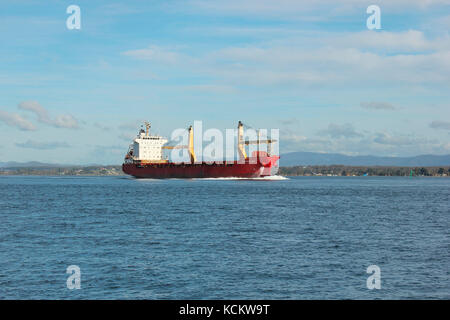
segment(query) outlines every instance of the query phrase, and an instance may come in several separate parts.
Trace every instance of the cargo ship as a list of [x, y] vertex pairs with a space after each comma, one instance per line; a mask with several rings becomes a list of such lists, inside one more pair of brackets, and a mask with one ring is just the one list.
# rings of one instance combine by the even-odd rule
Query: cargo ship
[[[145, 122], [145, 130], [141, 129], [131, 145], [130, 145], [122, 167], [123, 172], [137, 178], [155, 178], [159, 179], [170, 178], [253, 178], [264, 177], [272, 175], [272, 170], [277, 166], [277, 162], [280, 157], [277, 155], [271, 155], [271, 146], [276, 140], [268, 139], [262, 140], [258, 139], [254, 141], [243, 141], [244, 132], [243, 125], [239, 120], [238, 129], [237, 142], [238, 160], [228, 161], [227, 160], [210, 162], [198, 161], [194, 149], [194, 131], [191, 125], [188, 130], [189, 135], [187, 146], [170, 146], [166, 145], [168, 140], [158, 135], [150, 135], [150, 123]], [[189, 154], [190, 161], [182, 162], [172, 162], [165, 158], [163, 151], [168, 149], [187, 149]], [[245, 145], [258, 144], [258, 151], [253, 151], [250, 157], [246, 154]], [[259, 151], [259, 144], [267, 144], [267, 151]]]

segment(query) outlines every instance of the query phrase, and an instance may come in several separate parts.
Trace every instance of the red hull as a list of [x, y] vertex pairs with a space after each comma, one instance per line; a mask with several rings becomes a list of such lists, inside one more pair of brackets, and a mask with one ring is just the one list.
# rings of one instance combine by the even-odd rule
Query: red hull
[[236, 161], [232, 162], [227, 162], [223, 164], [210, 163], [190, 164], [176, 163], [154, 164], [147, 164], [143, 165], [132, 163], [123, 163], [122, 168], [123, 172], [138, 178], [210, 178], [233, 177], [253, 178], [271, 175], [271, 170], [279, 158], [278, 156], [271, 156], [262, 158], [251, 158], [242, 163]]

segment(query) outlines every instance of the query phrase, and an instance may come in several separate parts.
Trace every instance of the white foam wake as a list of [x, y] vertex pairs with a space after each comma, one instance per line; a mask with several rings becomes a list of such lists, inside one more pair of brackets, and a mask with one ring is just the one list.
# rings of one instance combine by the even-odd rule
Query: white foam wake
[[166, 178], [162, 179], [150, 178], [141, 178], [137, 179], [135, 178], [129, 177], [130, 180], [134, 180], [142, 182], [154, 182], [172, 180], [217, 180], [215, 181], [222, 180], [248, 180], [269, 181], [274, 181], [289, 180], [289, 178], [283, 176], [277, 175], [272, 175], [274, 176], [269, 176], [253, 178], [237, 177], [231, 177], [209, 178]]
[[252, 178], [238, 177], [230, 177], [212, 178], [196, 178], [193, 180], [289, 180], [289, 178], [283, 176], [275, 175], [273, 176], [269, 176]]

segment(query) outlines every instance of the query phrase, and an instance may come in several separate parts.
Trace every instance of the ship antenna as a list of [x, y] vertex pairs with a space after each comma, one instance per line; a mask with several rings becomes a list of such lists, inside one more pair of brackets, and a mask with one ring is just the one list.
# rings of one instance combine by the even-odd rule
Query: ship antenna
[[146, 133], [147, 138], [149, 135], [149, 131], [151, 126], [149, 122], [145, 121]]

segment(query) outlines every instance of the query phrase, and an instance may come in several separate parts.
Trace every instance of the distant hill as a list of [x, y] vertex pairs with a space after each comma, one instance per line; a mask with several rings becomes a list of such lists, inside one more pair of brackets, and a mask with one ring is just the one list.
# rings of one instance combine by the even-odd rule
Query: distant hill
[[8, 162], [0, 162], [0, 167], [5, 168], [27, 168], [34, 167], [32, 168], [43, 167], [49, 168], [52, 167], [63, 167], [63, 165], [47, 163], [43, 163], [35, 161], [26, 162], [22, 162], [10, 161]]
[[423, 166], [450, 166], [450, 155], [422, 155], [411, 157], [381, 157], [368, 155], [366, 156], [349, 156], [341, 154], [333, 153], [298, 152], [292, 152], [281, 155], [280, 166], [314, 165], [336, 165], [359, 166]]
[[105, 165], [97, 164], [78, 165], [66, 164], [48, 163], [44, 163], [36, 161], [22, 162], [10, 161], [8, 162], [0, 162], [0, 168], [57, 168], [78, 167], [103, 166]]

